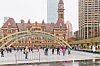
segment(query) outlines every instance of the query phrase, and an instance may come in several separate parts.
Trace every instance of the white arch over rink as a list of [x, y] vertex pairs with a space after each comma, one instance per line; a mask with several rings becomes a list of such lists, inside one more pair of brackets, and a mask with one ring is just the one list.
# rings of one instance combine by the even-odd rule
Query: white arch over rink
[[42, 31], [31, 31], [27, 30], [29, 31], [23, 31], [14, 33], [9, 35], [5, 37], [0, 40], [0, 48], [6, 47], [5, 46], [5, 44], [8, 48], [9, 47], [19, 40], [21, 40], [21, 39], [30, 37], [35, 36], [44, 36], [48, 39], [55, 40], [59, 45], [64, 46], [68, 46], [70, 48], [72, 47], [66, 42], [62, 39], [61, 39], [58, 37], [52, 34]]

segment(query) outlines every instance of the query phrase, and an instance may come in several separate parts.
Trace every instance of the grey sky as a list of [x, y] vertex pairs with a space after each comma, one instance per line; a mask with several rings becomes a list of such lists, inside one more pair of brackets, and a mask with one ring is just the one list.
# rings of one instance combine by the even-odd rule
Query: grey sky
[[[3, 25], [4, 21], [4, 17], [12, 17], [14, 18], [16, 22], [20, 22], [20, 19], [24, 19], [27, 23], [28, 18], [29, 20], [30, 18], [31, 22], [37, 21], [40, 22], [44, 19], [46, 23], [47, 19], [47, 0], [0, 0], [0, 27]], [[65, 22], [67, 22], [67, 20], [71, 22], [73, 26], [73, 31], [76, 31], [78, 28], [78, 0], [64, 0], [65, 4]]]

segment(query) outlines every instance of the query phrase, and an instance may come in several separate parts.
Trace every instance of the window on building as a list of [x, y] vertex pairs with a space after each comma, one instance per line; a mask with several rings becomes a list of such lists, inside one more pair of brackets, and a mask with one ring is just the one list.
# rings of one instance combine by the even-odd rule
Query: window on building
[[18, 32], [18, 30], [15, 31]]
[[63, 14], [61, 14], [61, 18], [63, 18]]
[[8, 33], [12, 33], [12, 29], [8, 29]]
[[65, 39], [66, 38], [66, 34], [63, 34], [63, 38]]
[[8, 35], [6, 34], [4, 34], [4, 37]]
[[56, 36], [59, 36], [59, 34], [56, 34]]

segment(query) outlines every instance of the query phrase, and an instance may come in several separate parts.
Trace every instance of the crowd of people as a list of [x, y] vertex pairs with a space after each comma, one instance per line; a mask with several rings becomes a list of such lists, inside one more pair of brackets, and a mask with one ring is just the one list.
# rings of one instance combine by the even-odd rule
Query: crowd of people
[[[63, 57], [66, 53], [67, 51], [68, 55], [71, 54], [71, 50], [73, 49], [76, 50], [76, 48], [72, 48], [72, 49], [68, 47], [41, 47], [37, 48], [29, 47], [25, 46], [27, 47], [21, 47], [13, 48], [15, 47], [11, 48], [7, 48], [9, 47], [2, 48], [0, 49], [0, 53], [1, 57], [4, 57], [5, 56], [5, 52], [8, 53], [12, 53], [14, 51], [20, 51], [25, 55], [25, 59], [28, 59], [28, 56], [29, 52], [33, 52], [34, 48], [35, 50], [39, 50], [42, 49], [44, 53], [44, 55], [48, 56], [50, 52], [53, 56], [54, 54], [61, 55], [62, 53]], [[96, 50], [95, 46], [92, 46], [93, 52], [95, 52], [95, 48]], [[50, 50], [52, 51], [49, 51]], [[40, 50], [40, 52], [41, 52], [41, 51]]]
[[26, 46], [27, 47], [14, 48], [6, 48], [8, 47], [0, 49], [1, 57], [4, 57], [5, 52], [8, 53], [12, 53], [14, 51], [19, 51], [23, 52], [24, 55], [25, 53], [25, 59], [28, 59], [28, 54], [29, 52], [33, 52], [34, 49], [39, 49], [37, 50], [42, 49], [43, 49], [44, 53], [44, 55], [48, 55], [49, 51], [50, 48], [51, 50], [51, 54], [54, 55], [55, 54], [60, 55], [62, 52], [63, 56], [66, 54], [66, 50], [67, 50], [69, 55], [71, 50], [70, 48], [63, 47], [51, 48], [47, 47], [35, 48], [31, 48], [30, 46], [30, 48]]
[[[55, 48], [50, 48], [52, 51], [51, 52], [53, 56], [55, 54], [60, 55], [62, 52], [63, 56], [67, 53], [66, 52], [67, 49], [69, 55], [71, 51], [71, 49], [70, 48], [62, 47], [59, 47]], [[48, 55], [48, 49], [50, 49], [46, 47], [42, 50], [44, 50], [44, 54], [47, 55]], [[55, 53], [55, 51], [56, 51], [56, 52]]]

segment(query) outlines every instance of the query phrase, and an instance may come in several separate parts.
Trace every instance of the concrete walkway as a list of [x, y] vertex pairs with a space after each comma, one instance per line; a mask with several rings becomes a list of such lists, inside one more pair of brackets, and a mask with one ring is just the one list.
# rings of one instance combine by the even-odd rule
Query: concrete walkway
[[71, 51], [71, 53], [69, 56], [66, 50], [66, 53], [63, 57], [62, 51], [60, 55], [58, 55], [57, 56], [56, 51], [55, 49], [55, 54], [53, 55], [52, 56], [51, 49], [49, 49], [48, 54], [49, 55], [44, 55], [44, 53], [43, 49], [39, 49], [41, 50], [34, 50], [33, 52], [29, 52], [28, 55], [28, 59], [25, 59], [25, 54], [23, 52], [19, 51], [14, 51], [11, 53], [9, 53], [5, 52], [5, 56], [4, 57], [0, 57], [0, 65], [7, 64], [16, 64], [31, 63], [36, 63], [51, 62], [66, 61], [72, 61], [73, 62], [77, 60], [79, 61], [80, 60], [87, 60], [91, 59], [95, 60], [95, 58], [100, 59], [100, 54], [96, 54], [84, 52], [76, 51]]

